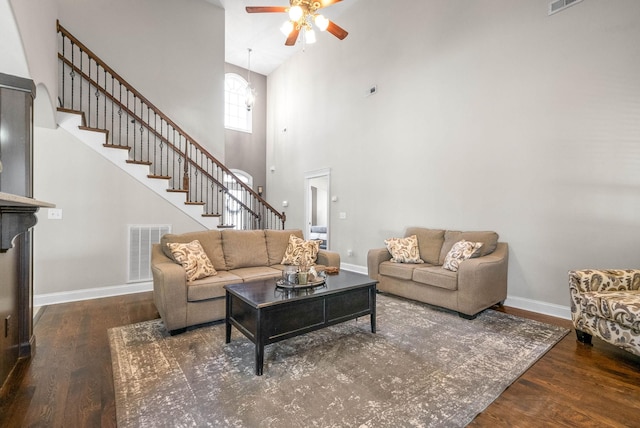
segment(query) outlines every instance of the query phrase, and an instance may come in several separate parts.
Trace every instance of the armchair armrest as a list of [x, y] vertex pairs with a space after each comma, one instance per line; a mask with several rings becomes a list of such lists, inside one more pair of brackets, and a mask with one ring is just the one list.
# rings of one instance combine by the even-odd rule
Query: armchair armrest
[[317, 255], [316, 263], [320, 265], [336, 267], [340, 268], [340, 257], [339, 253], [331, 251], [320, 249]]
[[635, 290], [640, 290], [640, 269], [615, 270], [611, 269], [605, 269], [601, 270], [595, 269], [587, 269], [583, 270], [575, 270], [569, 271], [569, 285], [573, 292], [582, 293], [592, 291], [612, 291]]
[[376, 249], [369, 249], [367, 256], [367, 260], [368, 274], [371, 279], [378, 280], [379, 270], [379, 266], [382, 262], [391, 260], [392, 257], [387, 248], [378, 248]]

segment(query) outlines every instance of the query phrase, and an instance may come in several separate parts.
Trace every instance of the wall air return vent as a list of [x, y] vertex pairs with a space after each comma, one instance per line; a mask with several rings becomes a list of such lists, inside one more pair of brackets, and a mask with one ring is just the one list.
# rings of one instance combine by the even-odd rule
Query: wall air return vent
[[129, 225], [129, 257], [128, 282], [135, 282], [148, 281], [152, 279], [150, 264], [151, 254], [151, 246], [159, 242], [163, 234], [171, 233], [171, 225]]
[[548, 15], [551, 15], [561, 11], [582, 1], [583, 0], [554, 0], [549, 3], [549, 6]]

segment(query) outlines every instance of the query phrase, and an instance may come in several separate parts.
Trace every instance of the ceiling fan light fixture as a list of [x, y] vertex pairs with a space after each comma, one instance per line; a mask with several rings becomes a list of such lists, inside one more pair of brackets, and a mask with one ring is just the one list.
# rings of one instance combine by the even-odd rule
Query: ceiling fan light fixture
[[292, 21], [296, 21], [296, 22], [302, 17], [304, 13], [303, 9], [299, 6], [294, 6], [289, 9], [289, 16]]
[[329, 21], [327, 18], [320, 14], [314, 16], [314, 22], [317, 27], [320, 31], [326, 31], [329, 25]]
[[316, 38], [315, 31], [312, 29], [305, 29], [304, 38], [305, 36], [305, 42], [308, 44], [312, 44], [316, 42]]
[[285, 36], [289, 36], [289, 34], [293, 31], [294, 27], [294, 23], [291, 21], [285, 21], [280, 28], [280, 30]]

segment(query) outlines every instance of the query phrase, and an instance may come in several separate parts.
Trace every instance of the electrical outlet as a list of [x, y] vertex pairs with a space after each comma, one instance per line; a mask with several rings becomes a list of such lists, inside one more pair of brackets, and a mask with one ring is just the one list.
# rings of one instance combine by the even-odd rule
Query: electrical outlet
[[345, 212], [340, 212], [339, 215], [339, 219], [346, 219], [347, 217], [347, 213]]
[[57, 220], [61, 220], [62, 218], [62, 209], [53, 208], [49, 208], [51, 209], [48, 209], [48, 219]]

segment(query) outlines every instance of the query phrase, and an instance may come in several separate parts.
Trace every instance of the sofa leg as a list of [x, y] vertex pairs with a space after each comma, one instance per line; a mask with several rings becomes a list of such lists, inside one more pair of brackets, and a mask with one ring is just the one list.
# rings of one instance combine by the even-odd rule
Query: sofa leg
[[173, 330], [170, 330], [169, 333], [172, 337], [173, 336], [186, 332], [187, 328], [186, 327], [184, 328], [177, 329]]
[[591, 345], [592, 343], [592, 335], [582, 331], [576, 329], [576, 333], [577, 339], [580, 342], [584, 344]]
[[470, 315], [459, 312], [458, 313], [459, 317], [469, 320], [474, 320], [477, 316], [479, 314]]

